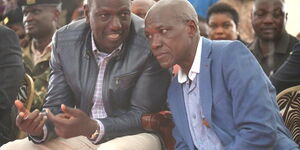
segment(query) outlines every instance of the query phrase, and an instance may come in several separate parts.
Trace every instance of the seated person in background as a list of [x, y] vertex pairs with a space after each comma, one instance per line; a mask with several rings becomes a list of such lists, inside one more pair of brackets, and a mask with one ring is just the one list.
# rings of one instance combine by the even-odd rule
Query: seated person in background
[[168, 101], [175, 125], [173, 131], [173, 135], [176, 141], [176, 150], [272, 150], [298, 150], [298, 146], [291, 138], [288, 129], [284, 126], [275, 98], [275, 90], [267, 77], [250, 51], [240, 41], [212, 41], [201, 37], [197, 26], [198, 22], [196, 11], [188, 1], [184, 0], [162, 0], [153, 6], [149, 11], [145, 19], [145, 33], [148, 38], [152, 52], [163, 68], [168, 68], [175, 64], [179, 64], [181, 69], [176, 77], [172, 81], [168, 91]]
[[18, 101], [16, 103], [20, 112], [17, 118], [17, 124], [20, 129], [27, 132], [33, 143], [27, 139], [20, 140], [3, 145], [4, 150], [27, 149], [38, 149], [45, 148], [53, 150], [68, 149], [80, 149], [117, 150], [121, 149], [140, 150], [161, 150], [161, 144], [159, 138], [154, 134], [150, 133], [146, 133], [142, 127], [141, 120], [142, 115], [146, 113], [153, 113], [161, 111], [166, 101], [166, 94], [170, 79], [170, 74], [167, 69], [162, 69], [151, 53], [147, 40], [144, 34], [144, 20], [130, 12], [131, 0], [88, 0], [88, 4], [84, 6], [85, 14], [85, 19], [74, 22], [58, 30], [53, 38], [53, 48], [50, 62], [51, 72], [49, 82], [49, 89], [46, 98], [46, 102], [43, 108], [47, 110], [47, 118], [37, 110], [30, 113], [21, 106]]
[[205, 19], [199, 15], [198, 16], [199, 23], [198, 24], [200, 32], [200, 35], [204, 37], [208, 38], [208, 25], [206, 19]]
[[285, 89], [289, 88], [290, 87], [300, 85], [300, 42], [298, 42], [295, 46], [289, 57], [287, 59], [279, 68], [275, 73], [270, 76], [270, 79], [272, 83], [276, 89], [277, 93], [279, 93]]
[[133, 0], [132, 2], [131, 11], [138, 16], [144, 19], [144, 18], [146, 14], [153, 4], [155, 4], [155, 1], [153, 0]]
[[15, 139], [15, 127], [12, 123], [14, 122], [15, 118], [11, 118], [11, 109], [14, 101], [17, 95], [18, 89], [21, 84], [24, 77], [24, 73], [25, 71], [23, 66], [21, 54], [21, 50], [18, 42], [18, 38], [14, 32], [8, 28], [4, 26], [0, 25], [0, 146], [10, 141]]
[[268, 76], [276, 71], [289, 55], [290, 52], [294, 46], [298, 42], [297, 38], [287, 33], [285, 28], [287, 20], [287, 14], [285, 8], [285, 4], [284, 0], [254, 0], [254, 6], [251, 18], [253, 28], [255, 32], [255, 38], [253, 42], [249, 46], [249, 48], [255, 56], [262, 67], [264, 71]]
[[207, 22], [209, 27], [208, 34], [208, 38], [212, 40], [239, 40], [243, 42], [244, 43], [239, 37], [238, 27], [239, 23], [239, 17], [238, 13], [233, 7], [228, 4], [220, 2], [213, 5], [209, 8], [208, 13]]
[[49, 76], [50, 72], [49, 63], [51, 51], [51, 45], [50, 45], [52, 37], [57, 27], [57, 23], [60, 12], [60, 0], [36, 0], [32, 1], [26, 0], [19, 0], [19, 4], [22, 9], [23, 13], [23, 22], [25, 29], [26, 34], [30, 37], [29, 43], [26, 46], [22, 47], [23, 53], [23, 59], [26, 71], [33, 79], [35, 88], [34, 98], [32, 106], [32, 110], [37, 109], [41, 109], [44, 102], [45, 96], [47, 92]]

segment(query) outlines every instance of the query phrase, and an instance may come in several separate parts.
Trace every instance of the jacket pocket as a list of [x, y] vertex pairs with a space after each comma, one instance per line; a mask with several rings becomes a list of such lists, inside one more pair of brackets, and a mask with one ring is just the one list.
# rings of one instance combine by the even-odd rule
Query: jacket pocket
[[140, 72], [133, 72], [131, 73], [125, 74], [118, 76], [115, 77], [114, 80], [115, 85], [116, 89], [126, 89], [131, 87], [134, 86], [138, 78], [138, 73]]

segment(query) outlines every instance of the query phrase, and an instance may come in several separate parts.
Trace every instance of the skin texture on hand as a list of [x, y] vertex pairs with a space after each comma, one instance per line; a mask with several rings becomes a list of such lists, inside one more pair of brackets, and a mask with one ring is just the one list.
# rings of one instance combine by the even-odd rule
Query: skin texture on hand
[[65, 138], [69, 138], [82, 135], [88, 137], [90, 137], [96, 129], [97, 129], [98, 125], [96, 121], [91, 119], [89, 116], [82, 111], [81, 110], [68, 107], [63, 104], [62, 103], [61, 108], [64, 113], [59, 114], [55, 115], [48, 109], [46, 110], [47, 114], [49, 120], [51, 120], [55, 127], [55, 131], [58, 136]]
[[28, 133], [28, 134], [32, 136], [43, 137], [43, 127], [47, 118], [47, 116], [46, 116], [38, 110], [34, 110], [33, 112], [28, 112], [30, 111], [26, 109], [23, 104], [20, 100], [16, 100], [15, 103], [19, 113], [16, 119], [16, 124], [20, 130], [21, 130]]

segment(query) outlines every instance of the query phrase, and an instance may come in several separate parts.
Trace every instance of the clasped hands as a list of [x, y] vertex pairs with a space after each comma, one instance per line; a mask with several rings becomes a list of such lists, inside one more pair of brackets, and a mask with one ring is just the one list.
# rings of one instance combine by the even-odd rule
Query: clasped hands
[[51, 109], [46, 109], [46, 114], [37, 110], [31, 112], [25, 108], [23, 104], [20, 100], [15, 100], [15, 104], [19, 112], [19, 113], [16, 119], [16, 124], [19, 128], [21, 130], [28, 133], [29, 135], [42, 138], [44, 133], [43, 132], [43, 128], [45, 124], [46, 120], [50, 120], [53, 124], [55, 128], [56, 135], [65, 138], [69, 138], [82, 135], [88, 137], [92, 135], [97, 128], [97, 122], [89, 117], [86, 113], [78, 109], [71, 108], [63, 104], [61, 106], [62, 113], [55, 115], [49, 110]]

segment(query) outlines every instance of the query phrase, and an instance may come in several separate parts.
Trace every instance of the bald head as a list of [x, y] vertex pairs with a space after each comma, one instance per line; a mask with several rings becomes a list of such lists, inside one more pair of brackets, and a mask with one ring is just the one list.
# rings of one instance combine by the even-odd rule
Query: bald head
[[158, 2], [149, 10], [149, 11], [146, 17], [148, 16], [159, 15], [166, 13], [170, 16], [167, 16], [171, 19], [180, 19], [183, 21], [191, 20], [198, 24], [198, 21], [197, 14], [193, 6], [186, 0], [162, 0]]
[[132, 3], [131, 11], [135, 14], [141, 17], [142, 18], [144, 18], [147, 12], [151, 7], [153, 5], [156, 3], [154, 0], [133, 0]]

